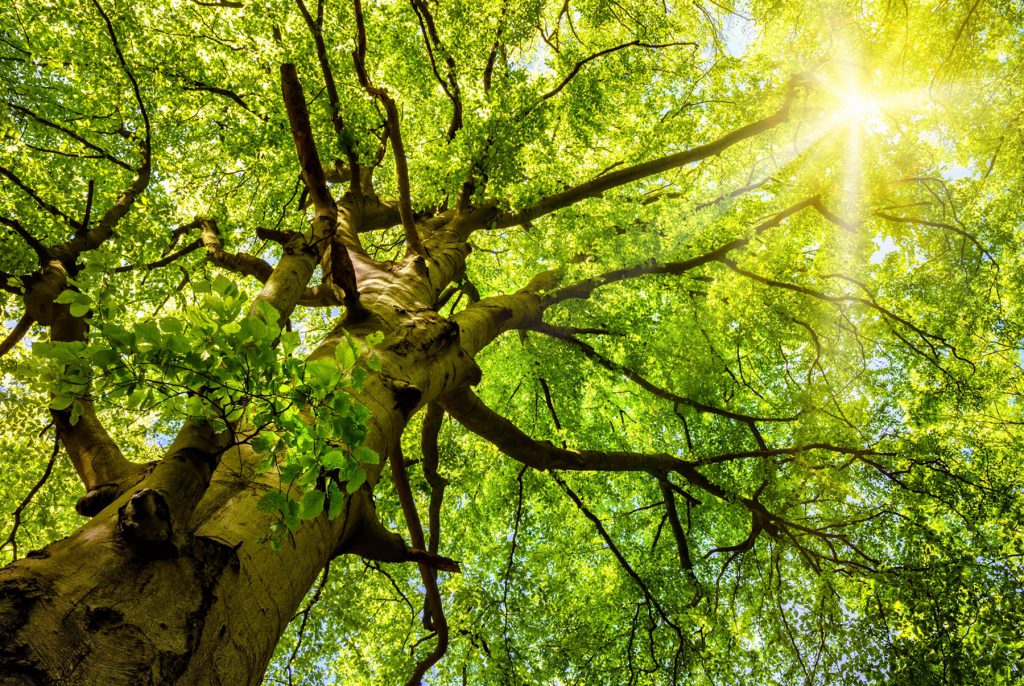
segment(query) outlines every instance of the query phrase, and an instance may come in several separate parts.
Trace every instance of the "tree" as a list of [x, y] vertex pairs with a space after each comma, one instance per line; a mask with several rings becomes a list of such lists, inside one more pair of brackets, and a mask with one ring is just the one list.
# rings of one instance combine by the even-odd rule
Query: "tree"
[[119, 2], [10, 2], [0, 11], [3, 127], [0, 277], [7, 334], [0, 347], [6, 537], [0, 583], [0, 683], [314, 683], [569, 683], [1009, 683], [1022, 677], [1021, 336], [1021, 9], [1013, 4], [684, 6], [641, 0], [571, 2]]

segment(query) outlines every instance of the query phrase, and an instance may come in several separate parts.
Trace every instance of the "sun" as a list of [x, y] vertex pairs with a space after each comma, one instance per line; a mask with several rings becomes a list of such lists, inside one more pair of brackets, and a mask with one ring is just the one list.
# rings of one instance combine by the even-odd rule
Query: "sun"
[[863, 122], [868, 119], [878, 117], [880, 113], [880, 106], [879, 101], [855, 88], [837, 93], [838, 106], [837, 110], [842, 119]]

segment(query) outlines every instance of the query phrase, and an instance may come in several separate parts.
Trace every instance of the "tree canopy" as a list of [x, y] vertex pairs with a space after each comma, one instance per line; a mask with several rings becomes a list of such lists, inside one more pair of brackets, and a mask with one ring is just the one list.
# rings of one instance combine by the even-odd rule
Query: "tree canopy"
[[[963, 0], [924, 3], [421, 0], [8, 1], [0, 8], [0, 305], [6, 330], [0, 346], [0, 560], [17, 570], [29, 551], [105, 526], [152, 565], [190, 557], [196, 540], [208, 538], [248, 559], [280, 561], [268, 593], [309, 594], [264, 640], [277, 643], [265, 683], [441, 684], [1014, 683], [1024, 678], [1024, 485], [1023, 380], [1024, 12], [1018, 2]], [[339, 546], [289, 582], [311, 535]], [[385, 534], [362, 546], [346, 528], [357, 512]], [[229, 510], [249, 496], [259, 509]]]

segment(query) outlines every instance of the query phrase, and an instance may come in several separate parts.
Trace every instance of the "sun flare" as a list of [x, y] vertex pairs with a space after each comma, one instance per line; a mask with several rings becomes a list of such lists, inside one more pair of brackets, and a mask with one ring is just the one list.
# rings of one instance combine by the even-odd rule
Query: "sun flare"
[[876, 99], [858, 90], [851, 90], [839, 94], [839, 103], [838, 110], [843, 119], [850, 120], [858, 120], [862, 121], [868, 118], [878, 116], [879, 112], [879, 104]]

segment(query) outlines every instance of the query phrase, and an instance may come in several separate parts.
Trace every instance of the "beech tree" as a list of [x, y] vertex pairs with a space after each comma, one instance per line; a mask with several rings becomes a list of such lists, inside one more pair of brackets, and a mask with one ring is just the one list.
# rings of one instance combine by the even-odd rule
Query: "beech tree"
[[229, 1], [11, 0], [0, 7], [0, 222], [5, 230], [0, 258], [3, 548], [0, 576], [0, 684], [526, 683], [1009, 683], [1024, 679], [1021, 383], [1022, 12], [1018, 3], [672, 3], [649, 0]]

